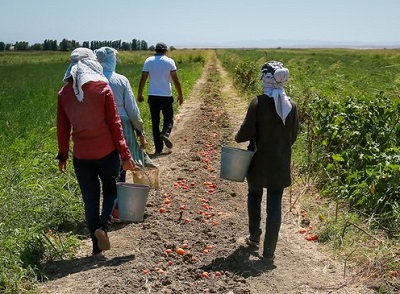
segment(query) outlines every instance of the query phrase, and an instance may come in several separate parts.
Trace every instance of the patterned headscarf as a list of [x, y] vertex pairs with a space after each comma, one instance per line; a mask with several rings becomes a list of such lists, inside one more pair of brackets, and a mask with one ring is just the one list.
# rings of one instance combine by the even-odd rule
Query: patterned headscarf
[[107, 78], [103, 74], [103, 69], [99, 62], [97, 61], [93, 51], [87, 48], [78, 48], [73, 50], [70, 57], [71, 62], [64, 76], [63, 81], [67, 82], [71, 76], [73, 79], [73, 88], [78, 101], [82, 102], [84, 98], [84, 94], [82, 90], [82, 86], [86, 83], [93, 81], [103, 81], [108, 83]]
[[262, 73], [261, 81], [262, 79], [263, 92], [268, 96], [274, 99], [275, 107], [277, 113], [281, 118], [284, 125], [287, 116], [290, 112], [292, 108], [290, 101], [290, 97], [287, 96], [283, 88], [289, 77], [289, 70], [283, 66], [282, 62], [274, 61], [268, 61], [261, 67]]

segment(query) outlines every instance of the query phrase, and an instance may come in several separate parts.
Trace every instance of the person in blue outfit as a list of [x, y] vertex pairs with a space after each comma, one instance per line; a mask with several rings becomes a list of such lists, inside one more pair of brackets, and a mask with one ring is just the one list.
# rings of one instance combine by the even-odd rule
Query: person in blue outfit
[[[113, 93], [119, 116], [120, 116], [124, 137], [130, 151], [136, 167], [142, 168], [147, 167], [156, 167], [145, 151], [147, 142], [144, 133], [143, 122], [131, 86], [127, 77], [116, 72], [117, 56], [117, 50], [111, 47], [102, 47], [94, 51], [97, 59], [103, 68], [103, 73], [108, 80]], [[115, 222], [120, 222], [118, 210], [118, 204], [116, 201], [112, 214], [112, 220]], [[118, 180], [120, 182], [126, 182], [126, 172], [121, 165], [120, 174]], [[138, 137], [140, 141], [140, 147], [138, 141]]]
[[281, 224], [281, 205], [284, 188], [291, 185], [291, 154], [292, 146], [296, 140], [299, 130], [299, 121], [296, 103], [287, 96], [283, 88], [289, 77], [289, 70], [279, 61], [268, 61], [262, 67], [262, 79], [263, 94], [252, 99], [243, 122], [235, 137], [236, 142], [249, 142], [248, 150], [255, 151], [246, 176], [248, 187], [247, 203], [249, 223], [248, 222], [249, 235], [246, 240], [247, 245], [258, 247], [260, 242], [262, 231], [260, 224], [261, 220], [261, 207], [263, 188], [267, 189], [266, 210], [266, 222], [263, 246], [263, 259], [269, 262], [273, 261]]
[[[115, 101], [122, 125], [125, 139], [129, 148], [136, 166], [140, 167], [149, 166], [154, 167], [155, 165], [144, 150], [146, 147], [147, 142], [144, 133], [143, 122], [131, 86], [127, 77], [116, 72], [117, 56], [117, 50], [110, 47], [102, 47], [94, 51], [96, 56], [103, 68], [103, 72], [106, 77], [113, 92]], [[124, 182], [126, 179], [126, 172], [122, 169], [119, 181]], [[141, 146], [139, 146], [138, 139], [139, 138]]]
[[[174, 97], [173, 99], [170, 80], [172, 80], [178, 93], [178, 102], [180, 106], [183, 102], [183, 96], [180, 81], [178, 77], [177, 70], [174, 60], [166, 55], [167, 47], [165, 43], [157, 43], [155, 49], [155, 55], [147, 58], [145, 61], [143, 66], [141, 79], [139, 83], [138, 94], [138, 102], [144, 102], [143, 91], [144, 87], [148, 78], [150, 78], [148, 90], [148, 100], [152, 122], [152, 129], [156, 155], [163, 153], [164, 144], [169, 149], [174, 146], [169, 137], [173, 126], [173, 107]], [[163, 125], [160, 131], [160, 111], [163, 116]]]

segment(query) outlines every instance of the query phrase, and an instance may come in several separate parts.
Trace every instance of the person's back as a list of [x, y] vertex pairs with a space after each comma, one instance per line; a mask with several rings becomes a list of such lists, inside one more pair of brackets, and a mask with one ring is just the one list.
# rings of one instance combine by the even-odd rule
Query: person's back
[[[58, 113], [59, 133], [63, 132], [61, 126], [72, 124], [73, 129], [71, 134], [74, 142], [73, 147], [73, 155], [79, 158], [86, 159], [101, 158], [108, 154], [115, 149], [115, 145], [110, 128], [114, 123], [105, 120], [107, 113], [105, 113], [105, 106], [107, 97], [112, 100], [112, 95], [111, 90], [105, 82], [101, 81], [96, 81], [82, 85], [85, 92], [85, 103], [80, 102], [76, 99], [70, 97], [74, 97], [74, 91], [72, 87], [72, 83], [69, 83], [62, 88], [59, 93], [59, 106]], [[67, 141], [69, 134], [68, 130], [65, 131], [68, 133], [61, 137], [66, 139], [60, 142], [64, 143], [62, 149], [63, 153], [67, 153], [68, 148]], [[61, 122], [64, 118], [69, 121], [65, 123]], [[111, 120], [117, 118], [108, 118]]]
[[148, 95], [160, 96], [164, 96], [168, 97], [173, 95], [172, 94], [170, 79], [170, 72], [176, 70], [175, 62], [170, 58], [163, 54], [157, 54], [147, 58], [144, 65], [143, 70], [148, 71], [150, 80], [149, 82]]
[[[162, 43], [157, 43], [155, 49], [155, 55], [147, 58], [144, 63], [142, 71], [142, 75], [139, 84], [137, 97], [139, 102], [144, 102], [143, 92], [147, 79], [150, 79], [148, 90], [148, 100], [152, 122], [152, 127], [155, 151], [155, 154], [161, 154], [165, 145], [169, 149], [173, 147], [173, 145], [169, 138], [173, 125], [173, 119], [174, 113], [173, 106], [174, 98], [172, 94], [171, 84], [170, 80], [172, 79], [179, 96], [177, 98], [180, 106], [183, 102], [183, 98], [181, 86], [178, 76], [176, 66], [174, 60], [166, 56], [167, 48], [166, 44]], [[163, 123], [161, 131], [160, 129], [161, 117], [160, 112], [163, 116]]]
[[266, 221], [263, 248], [263, 257], [266, 262], [273, 262], [281, 223], [281, 205], [284, 189], [291, 184], [291, 148], [297, 137], [299, 125], [297, 106], [286, 94], [283, 88], [289, 77], [289, 71], [281, 62], [268, 61], [261, 68], [262, 74], [261, 78], [263, 90], [263, 94], [252, 99], [243, 122], [235, 136], [236, 143], [249, 141], [249, 148], [255, 152], [246, 175], [248, 188], [247, 203], [249, 222], [248, 226], [249, 232], [246, 243], [251, 246], [259, 246], [262, 233], [261, 222], [261, 208], [263, 189], [267, 187], [266, 212]]
[[[119, 115], [120, 116], [125, 139], [128, 145], [136, 165], [143, 166], [154, 166], [154, 164], [144, 150], [147, 143], [144, 134], [143, 122], [129, 81], [127, 77], [116, 72], [117, 58], [117, 50], [110, 47], [101, 47], [95, 51], [96, 57], [103, 67], [103, 72], [107, 79], [112, 90]], [[125, 172], [122, 171], [120, 175], [120, 181], [125, 181]], [[140, 147], [137, 141], [138, 136], [142, 145]]]
[[102, 73], [102, 67], [91, 50], [87, 48], [77, 48], [70, 54], [70, 64], [65, 72], [63, 80], [66, 84], [58, 93], [57, 112], [58, 167], [61, 172], [65, 172], [69, 155], [70, 141], [71, 135], [73, 142], [73, 164], [75, 173], [82, 195], [86, 222], [92, 241], [92, 253], [94, 257], [102, 257], [103, 251], [110, 249], [110, 241], [107, 234], [112, 211], [117, 195], [116, 179], [118, 175], [121, 163], [124, 170], [134, 170], [134, 162], [123, 135], [121, 122], [115, 105], [113, 93], [108, 84], [108, 80]]

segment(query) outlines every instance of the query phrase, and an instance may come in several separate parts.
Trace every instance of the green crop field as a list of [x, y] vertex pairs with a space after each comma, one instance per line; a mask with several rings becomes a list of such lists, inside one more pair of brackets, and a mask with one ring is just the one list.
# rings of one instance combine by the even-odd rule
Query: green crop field
[[[8, 52], [0, 54], [0, 214], [0, 292], [15, 293], [21, 287], [28, 288], [40, 275], [40, 263], [44, 261], [67, 256], [71, 253], [78, 240], [83, 217], [83, 211], [79, 189], [75, 179], [70, 173], [63, 175], [59, 173], [55, 156], [57, 152], [56, 127], [56, 115], [57, 93], [63, 85], [62, 79], [69, 62], [69, 53], [26, 53]], [[200, 51], [191, 51], [184, 53], [177, 51], [171, 53], [177, 63], [184, 93], [189, 93], [193, 85], [202, 73], [206, 55]], [[144, 60], [150, 53], [132, 53], [120, 52], [117, 70], [129, 78], [134, 92], [136, 94]], [[139, 105], [145, 123], [145, 129], [150, 139], [151, 135], [149, 112], [147, 102]], [[67, 167], [73, 174], [72, 163]]]
[[[299, 105], [302, 128], [299, 143], [296, 147], [295, 157], [298, 173], [311, 180], [313, 184], [337, 206], [347, 205], [348, 210], [357, 211], [371, 226], [384, 232], [391, 239], [399, 241], [400, 213], [400, 123], [400, 50], [380, 50], [276, 49], [270, 50], [178, 50], [169, 53], [177, 63], [185, 98], [189, 95], [211, 53], [215, 53], [232, 78], [241, 94], [250, 99], [260, 92], [259, 77], [261, 65], [268, 60], [280, 60], [290, 69], [290, 82], [286, 91]], [[34, 290], [36, 281], [41, 278], [41, 262], [69, 257], [78, 243], [84, 222], [79, 188], [73, 175], [72, 164], [68, 165], [69, 172], [66, 176], [59, 173], [55, 156], [57, 152], [56, 128], [56, 113], [57, 93], [63, 84], [61, 80], [69, 62], [69, 53], [53, 52], [32, 52], [26, 53], [8, 52], [0, 55], [0, 293], [11, 293]], [[143, 62], [149, 52], [120, 52], [117, 71], [127, 76], [136, 95]], [[147, 103], [140, 103], [140, 107], [147, 135], [151, 138], [150, 118]], [[331, 231], [321, 235], [321, 241], [335, 239]]]

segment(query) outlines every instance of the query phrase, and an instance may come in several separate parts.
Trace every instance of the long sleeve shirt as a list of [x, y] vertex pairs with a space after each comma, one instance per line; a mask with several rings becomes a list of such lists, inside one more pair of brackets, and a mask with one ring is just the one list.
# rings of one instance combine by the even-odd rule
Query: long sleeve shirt
[[113, 92], [114, 98], [119, 115], [128, 117], [132, 124], [135, 130], [139, 131], [141, 134], [143, 131], [143, 121], [140, 115], [140, 111], [136, 103], [134, 95], [130, 84], [128, 79], [124, 76], [113, 71], [104, 71], [105, 76], [108, 78], [110, 86]]
[[84, 99], [81, 103], [76, 98], [71, 81], [61, 89], [58, 94], [57, 123], [57, 133], [59, 153], [58, 158], [62, 161], [67, 161], [69, 152], [70, 140], [72, 136], [73, 146], [73, 156], [80, 159], [100, 159], [117, 149], [123, 162], [132, 158], [124, 138], [120, 118], [117, 111], [112, 91], [108, 84], [104, 82], [90, 82], [83, 85]]
[[275, 107], [274, 100], [264, 94], [257, 97], [252, 100], [248, 108], [246, 116], [240, 128], [235, 137], [236, 142], [243, 142], [250, 141], [248, 149], [256, 151], [252, 159], [247, 175], [247, 182], [253, 186], [264, 187], [271, 189], [279, 189], [287, 187], [291, 184], [291, 151], [292, 146], [296, 140], [299, 130], [299, 120], [298, 116], [297, 105], [291, 99], [292, 109], [286, 119], [285, 126], [276, 112]]

